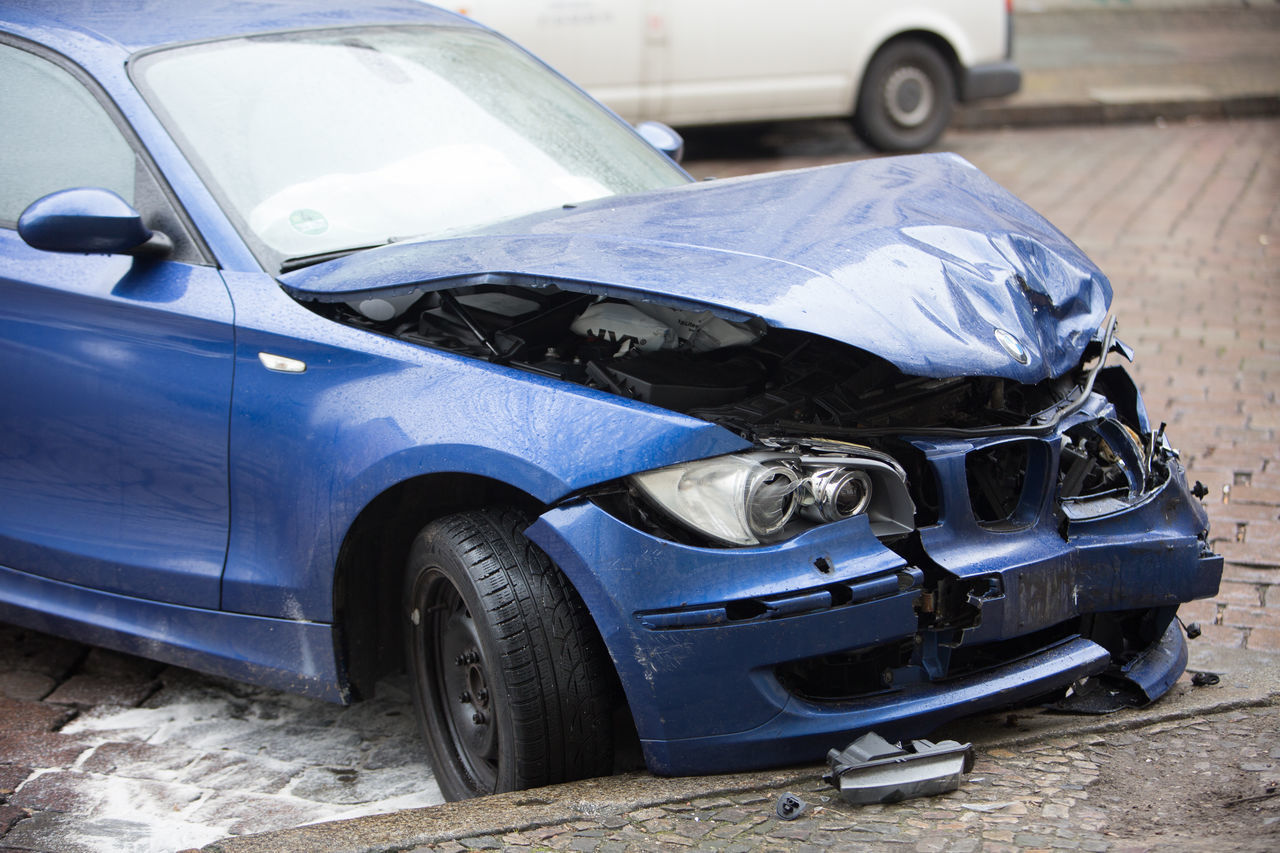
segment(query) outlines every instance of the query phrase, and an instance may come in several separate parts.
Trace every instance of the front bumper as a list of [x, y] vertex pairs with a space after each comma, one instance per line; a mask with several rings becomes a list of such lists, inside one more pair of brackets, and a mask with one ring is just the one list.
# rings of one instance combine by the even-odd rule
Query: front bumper
[[[573, 581], [597, 623], [625, 690], [650, 770], [665, 774], [717, 772], [813, 760], [869, 728], [893, 738], [924, 736], [941, 723], [971, 713], [1030, 700], [1121, 663], [1081, 630], [1082, 615], [1150, 610], [1164, 619], [1148, 648], [1138, 651], [1150, 697], [1163, 693], [1185, 666], [1185, 645], [1169, 617], [1178, 603], [1216, 594], [1222, 560], [1204, 549], [1205, 510], [1190, 495], [1179, 465], [1170, 459], [1171, 475], [1133, 506], [1099, 517], [1062, 524], [1048, 507], [1029, 528], [1010, 533], [984, 529], [963, 512], [952, 512], [921, 533], [921, 541], [936, 565], [927, 574], [878, 542], [862, 517], [820, 527], [778, 546], [736, 549], [698, 548], [659, 539], [629, 526], [586, 500], [551, 509], [526, 532]], [[882, 684], [859, 695], [814, 699], [778, 675], [798, 662], [883, 649], [912, 651]], [[931, 630], [924, 619], [940, 570], [952, 582], [972, 585], [976, 617], [965, 629]], [[942, 482], [965, 483], [946, 466], [963, 464], [964, 442], [930, 448], [929, 457]], [[958, 493], [949, 502], [952, 508], [968, 504]]]
[[963, 68], [959, 84], [959, 100], [966, 103], [974, 100], [998, 97], [1014, 94], [1021, 88], [1021, 71], [1011, 60]]

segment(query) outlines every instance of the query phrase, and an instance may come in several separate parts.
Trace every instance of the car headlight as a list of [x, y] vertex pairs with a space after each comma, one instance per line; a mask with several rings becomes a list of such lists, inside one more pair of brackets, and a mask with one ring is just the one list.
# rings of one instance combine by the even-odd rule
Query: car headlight
[[795, 452], [760, 452], [729, 455], [680, 464], [632, 476], [630, 480], [641, 494], [667, 515], [696, 532], [721, 543], [746, 546], [778, 541], [812, 526], [867, 514], [877, 535], [907, 532], [912, 528], [914, 506], [907, 492], [903, 470], [889, 458], [866, 448], [867, 456], [811, 455]]

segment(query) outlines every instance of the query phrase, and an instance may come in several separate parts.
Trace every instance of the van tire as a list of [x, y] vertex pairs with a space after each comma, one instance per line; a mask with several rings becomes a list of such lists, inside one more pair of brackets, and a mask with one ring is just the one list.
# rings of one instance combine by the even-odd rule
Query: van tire
[[939, 138], [949, 122], [955, 104], [956, 84], [951, 64], [936, 48], [923, 40], [906, 38], [891, 42], [880, 49], [867, 66], [853, 119], [854, 129], [864, 141], [878, 150], [889, 152], [911, 151], [927, 147]]

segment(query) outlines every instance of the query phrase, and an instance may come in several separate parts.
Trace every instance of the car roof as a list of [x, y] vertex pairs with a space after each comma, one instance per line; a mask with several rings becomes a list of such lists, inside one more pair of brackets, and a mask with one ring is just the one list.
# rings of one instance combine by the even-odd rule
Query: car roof
[[286, 30], [393, 23], [466, 24], [466, 18], [411, 0], [380, 0], [368, 3], [349, 0], [141, 0], [8, 0], [0, 6], [0, 25], [15, 34], [44, 45], [75, 60], [92, 66], [110, 56], [114, 62], [135, 52], [163, 45]]

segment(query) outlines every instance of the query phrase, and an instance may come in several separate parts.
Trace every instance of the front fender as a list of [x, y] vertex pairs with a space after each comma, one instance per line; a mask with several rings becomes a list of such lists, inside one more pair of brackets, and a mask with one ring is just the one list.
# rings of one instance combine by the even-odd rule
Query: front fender
[[[505, 483], [548, 504], [576, 490], [642, 470], [742, 449], [747, 442], [719, 426], [605, 393], [350, 328], [325, 319], [295, 303], [264, 276], [233, 288], [238, 320], [234, 401], [231, 434], [231, 534], [222, 590], [223, 610], [327, 622], [332, 616], [332, 577], [340, 544], [360, 512], [379, 495], [400, 482], [433, 473], [467, 473]], [[263, 351], [306, 363], [305, 373], [271, 372], [258, 358]], [[252, 324], [257, 316], [270, 316], [270, 324]]]

